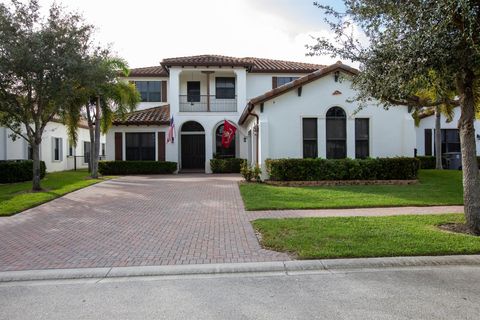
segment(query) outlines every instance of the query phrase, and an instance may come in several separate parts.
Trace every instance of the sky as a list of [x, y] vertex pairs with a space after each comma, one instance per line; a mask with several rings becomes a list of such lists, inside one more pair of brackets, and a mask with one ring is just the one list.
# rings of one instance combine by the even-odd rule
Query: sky
[[[327, 64], [333, 63], [339, 59], [324, 56], [306, 57], [305, 45], [316, 43], [311, 37], [324, 36], [329, 37], [331, 33], [325, 23], [322, 11], [313, 5], [313, 0], [155, 0], [56, 0], [70, 11], [78, 11], [83, 15], [87, 22], [96, 26], [95, 39], [104, 45], [110, 44], [115, 53], [128, 61], [131, 68], [158, 65], [163, 58], [204, 54], [216, 54], [240, 57], [258, 57]], [[40, 4], [45, 13], [54, 0], [39, 0]], [[320, 2], [342, 8], [341, 0], [325, 0]]]

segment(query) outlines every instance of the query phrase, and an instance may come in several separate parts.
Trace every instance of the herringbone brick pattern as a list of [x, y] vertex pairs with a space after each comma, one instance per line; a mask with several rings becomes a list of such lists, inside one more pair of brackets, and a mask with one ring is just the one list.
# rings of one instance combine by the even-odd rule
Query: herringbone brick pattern
[[262, 249], [249, 222], [249, 214], [245, 212], [237, 184], [239, 178], [235, 176], [197, 175], [192, 174], [165, 176], [131, 176], [105, 182], [83, 189], [14, 216], [0, 219], [0, 271], [37, 269], [185, 264], [266, 261], [289, 259], [287, 255]]

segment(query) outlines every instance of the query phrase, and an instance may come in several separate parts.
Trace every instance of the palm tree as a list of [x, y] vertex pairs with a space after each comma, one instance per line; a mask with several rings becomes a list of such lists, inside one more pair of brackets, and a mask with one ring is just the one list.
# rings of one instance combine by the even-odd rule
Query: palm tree
[[[100, 133], [106, 133], [111, 126], [114, 118], [124, 118], [127, 113], [134, 111], [137, 105], [141, 101], [140, 95], [133, 84], [123, 80], [119, 77], [127, 77], [129, 72], [127, 63], [123, 60], [115, 57], [111, 57], [107, 49], [100, 52], [96, 52], [85, 61], [85, 65], [82, 72], [82, 81], [78, 85], [69, 102], [70, 106], [63, 116], [65, 122], [68, 128], [69, 138], [74, 147], [77, 142], [77, 134], [78, 122], [82, 117], [86, 118], [88, 124], [90, 135], [90, 155], [89, 168], [92, 178], [98, 178], [98, 166], [100, 146]], [[78, 112], [78, 106], [82, 106], [82, 112]]]
[[441, 116], [443, 115], [445, 118], [447, 123], [452, 121], [454, 116], [454, 106], [450, 105], [438, 105], [440, 106], [425, 107], [419, 110], [414, 111], [413, 116], [415, 120], [415, 125], [418, 126], [421, 119], [428, 116], [435, 115], [435, 137], [434, 135], [435, 145], [436, 169], [443, 170], [442, 159], [442, 145], [441, 138], [442, 140], [441, 129]]
[[[446, 119], [447, 123], [453, 121], [455, 106], [446, 102], [443, 104], [415, 109], [412, 115], [415, 120], [415, 125], [418, 126], [421, 119], [428, 116], [435, 115], [435, 146], [436, 168], [440, 170], [443, 169], [442, 161], [441, 124], [441, 116], [443, 115]], [[447, 83], [444, 78], [438, 76], [435, 72], [431, 71], [426, 79], [419, 80], [424, 82], [424, 87], [429, 88], [418, 92], [418, 97], [432, 101], [447, 97], [453, 100], [455, 97], [455, 91], [451, 83]], [[449, 99], [444, 99], [445, 101], [449, 101]]]

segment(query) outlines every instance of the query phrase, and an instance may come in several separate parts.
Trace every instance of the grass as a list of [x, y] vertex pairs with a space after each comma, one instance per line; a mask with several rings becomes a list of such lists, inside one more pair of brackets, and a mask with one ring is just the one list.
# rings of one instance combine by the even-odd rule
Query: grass
[[462, 171], [444, 170], [421, 170], [419, 174], [419, 183], [412, 185], [377, 185], [355, 186], [315, 187], [281, 187], [262, 184], [240, 184], [240, 189], [246, 209], [250, 210], [303, 209], [338, 208], [371, 207], [416, 206], [443, 205], [463, 205]]
[[9, 216], [27, 209], [41, 204], [59, 197], [73, 191], [86, 187], [104, 180], [105, 179], [89, 179], [87, 171], [68, 171], [47, 173], [41, 184], [45, 191], [35, 192], [31, 191], [32, 185], [31, 181], [11, 184], [6, 184], [0, 185], [0, 216]]
[[480, 237], [470, 235], [446, 232], [438, 229], [437, 225], [447, 223], [463, 223], [464, 219], [462, 214], [448, 214], [444, 215], [423, 215], [376, 217], [343, 217], [321, 218], [269, 219], [254, 220], [253, 227], [262, 234], [262, 246], [278, 251], [287, 252], [293, 254], [300, 259], [339, 258], [436, 255], [471, 254], [480, 254]]

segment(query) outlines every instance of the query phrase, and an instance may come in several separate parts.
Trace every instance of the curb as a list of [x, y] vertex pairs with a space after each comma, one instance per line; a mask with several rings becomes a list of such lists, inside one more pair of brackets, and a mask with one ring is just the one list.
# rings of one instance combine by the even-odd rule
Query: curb
[[368, 258], [346, 259], [299, 260], [289, 261], [238, 263], [212, 264], [182, 265], [154, 266], [124, 267], [96, 268], [60, 269], [13, 271], [0, 272], [0, 283], [22, 281], [62, 280], [79, 279], [99, 279], [161, 276], [212, 275], [250, 273], [274, 273], [286, 275], [319, 272], [342, 272], [366, 269], [380, 269], [414, 267], [461, 266], [480, 266], [480, 255], [458, 255], [454, 256], [431, 256], [409, 257]]

